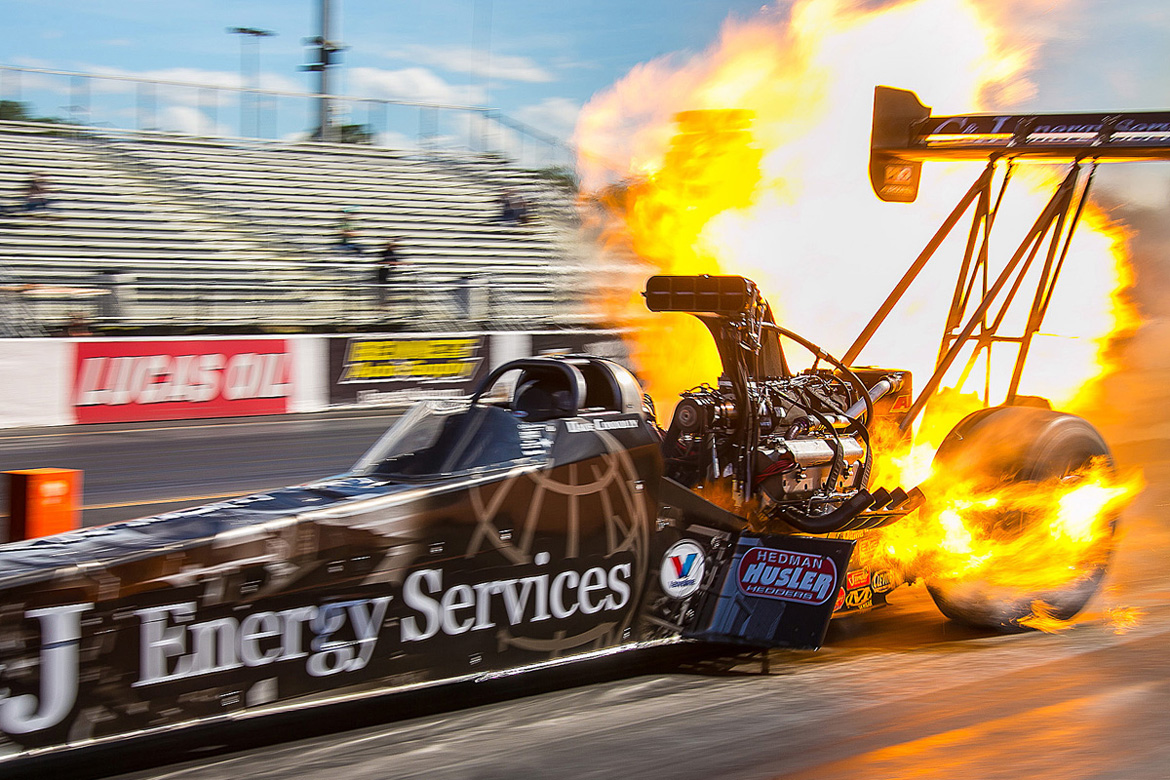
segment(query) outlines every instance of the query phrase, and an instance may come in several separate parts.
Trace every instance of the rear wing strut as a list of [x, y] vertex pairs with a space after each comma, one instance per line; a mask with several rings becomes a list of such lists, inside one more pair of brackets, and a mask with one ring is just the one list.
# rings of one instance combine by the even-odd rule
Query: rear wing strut
[[1029, 159], [1042, 162], [1065, 162], [1088, 160], [1120, 162], [1170, 158], [1170, 111], [1079, 113], [1021, 115], [976, 114], [932, 117], [930, 107], [924, 106], [914, 92], [883, 86], [875, 87], [870, 163], [870, 181], [879, 199], [894, 202], [912, 202], [916, 199], [922, 161], [947, 160]]
[[[1088, 200], [1097, 163], [1148, 160], [1170, 160], [1170, 111], [1049, 114], [1043, 115], [983, 115], [933, 116], [913, 92], [878, 85], [875, 92], [870, 164], [870, 179], [877, 196], [885, 201], [909, 203], [917, 198], [922, 162], [933, 160], [984, 160], [983, 171], [914, 261], [845, 354], [844, 363], [852, 364], [925, 266], [966, 214], [970, 216], [970, 226], [934, 370], [899, 423], [906, 430], [940, 386], [951, 366], [961, 366], [956, 386], [962, 388], [983, 357], [983, 403], [991, 405], [992, 347], [1016, 349], [1015, 362], [1003, 404], [1015, 404], [1033, 337], [1040, 331], [1078, 223]], [[1015, 164], [1026, 161], [1069, 164], [1053, 194], [1017, 248], [1001, 265], [992, 262], [989, 250], [993, 225]], [[1032, 298], [1023, 328], [1010, 333], [1008, 310], [1023, 308], [1028, 297]], [[993, 185], [998, 168], [1004, 169], [998, 193]], [[1020, 295], [1030, 277], [1033, 294]]]

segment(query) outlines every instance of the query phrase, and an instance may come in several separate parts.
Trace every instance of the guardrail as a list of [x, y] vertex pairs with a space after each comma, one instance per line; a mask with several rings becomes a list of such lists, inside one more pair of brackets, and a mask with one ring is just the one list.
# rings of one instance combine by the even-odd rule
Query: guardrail
[[[0, 65], [0, 99], [31, 103], [34, 114], [68, 113], [58, 119], [66, 126], [98, 128], [105, 132], [158, 132], [259, 141], [300, 136], [304, 140], [321, 140], [316, 128], [320, 99], [329, 99], [335, 119], [327, 141], [402, 147], [412, 141], [418, 151], [453, 149], [506, 156], [526, 167], [573, 166], [576, 150], [567, 142], [489, 107], [404, 100], [370, 96], [328, 95], [246, 87], [204, 84], [126, 75], [100, 74]], [[37, 105], [52, 105], [48, 112]]]
[[210, 285], [185, 281], [134, 281], [128, 278], [100, 286], [42, 284], [7, 287], [5, 295], [21, 299], [28, 317], [46, 333], [131, 332], [162, 328], [172, 331], [222, 332], [247, 328], [260, 332], [334, 332], [388, 327], [403, 331], [509, 330], [518, 327], [562, 328], [595, 325], [598, 319], [559, 288], [537, 281], [499, 281], [484, 272], [443, 277], [410, 275], [380, 286], [372, 280], [328, 281], [286, 279], [265, 282], [225, 281]]

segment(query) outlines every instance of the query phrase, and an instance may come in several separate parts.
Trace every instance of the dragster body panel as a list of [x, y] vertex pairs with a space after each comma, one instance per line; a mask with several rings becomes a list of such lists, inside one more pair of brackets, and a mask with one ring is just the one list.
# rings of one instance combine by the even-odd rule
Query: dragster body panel
[[[847, 550], [810, 580], [811, 591], [788, 603], [760, 597], [774, 618], [787, 603], [789, 618], [763, 634], [755, 620], [748, 635], [720, 608], [718, 594], [743, 528], [743, 520], [664, 478], [658, 431], [640, 416], [612, 412], [529, 424], [495, 409], [488, 415], [518, 447], [500, 463], [439, 477], [376, 473], [376, 469], [138, 520], [0, 546], [0, 759], [85, 746], [222, 718], [529, 668], [583, 656], [693, 637], [768, 646], [818, 646], [849, 561]], [[785, 547], [781, 537], [768, 537], [773, 548]]]

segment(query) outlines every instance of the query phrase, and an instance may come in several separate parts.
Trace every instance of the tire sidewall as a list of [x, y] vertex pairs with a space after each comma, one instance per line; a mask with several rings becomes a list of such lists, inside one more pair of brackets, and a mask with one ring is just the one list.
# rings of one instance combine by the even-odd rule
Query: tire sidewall
[[[1084, 419], [1074, 415], [1029, 407], [998, 407], [981, 410], [963, 419], [948, 435], [935, 456], [935, 474], [946, 474], [948, 479], [970, 480], [992, 491], [997, 485], [1058, 479], [1086, 465], [1094, 458], [1104, 458], [1111, 473], [1115, 467], [1110, 450], [1098, 431]], [[980, 590], [978, 584], [927, 578], [927, 588], [939, 609], [948, 618], [972, 625], [1010, 631], [1024, 630], [1021, 621], [1033, 614], [1033, 604], [1043, 602], [1046, 613], [1059, 620], [1068, 620], [1080, 611], [1097, 590], [1107, 569], [1116, 519], [1111, 517], [1110, 534], [1093, 553], [1093, 564], [1085, 566], [1078, 577], [1059, 587], [1032, 591]]]

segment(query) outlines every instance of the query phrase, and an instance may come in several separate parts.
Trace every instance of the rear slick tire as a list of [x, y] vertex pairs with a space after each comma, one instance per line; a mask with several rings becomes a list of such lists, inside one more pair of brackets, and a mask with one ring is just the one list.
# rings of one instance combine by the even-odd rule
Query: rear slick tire
[[[948, 435], [934, 457], [934, 472], [955, 480], [977, 480], [990, 490], [999, 485], [1060, 479], [1088, 466], [1093, 459], [1103, 458], [1111, 472], [1115, 466], [1108, 446], [1095, 427], [1080, 417], [1045, 409], [1021, 407], [997, 407], [976, 412], [963, 419]], [[1032, 590], [996, 586], [980, 581], [967, 581], [927, 577], [927, 589], [940, 610], [948, 618], [969, 625], [1015, 633], [1029, 628], [1023, 621], [1034, 613], [1033, 604], [1041, 603], [1046, 615], [1064, 622], [1080, 612], [1099, 587], [1107, 569], [1116, 523], [1116, 515], [1108, 518], [1109, 531], [1082, 560], [1069, 563], [1076, 571], [1074, 577], [1058, 586]], [[992, 516], [991, 525], [1004, 522], [1004, 518]]]

